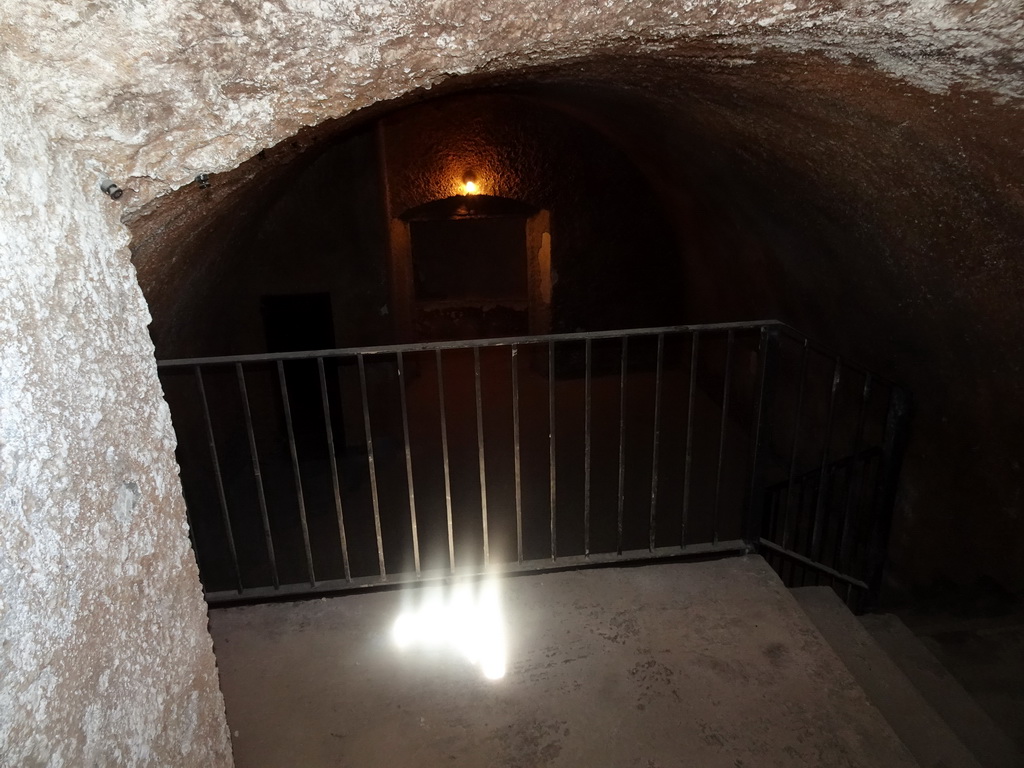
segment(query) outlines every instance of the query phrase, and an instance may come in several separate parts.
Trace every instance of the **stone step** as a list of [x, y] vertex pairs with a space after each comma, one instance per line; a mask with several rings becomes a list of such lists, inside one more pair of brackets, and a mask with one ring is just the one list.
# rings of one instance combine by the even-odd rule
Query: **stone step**
[[890, 614], [860, 616], [861, 623], [879, 646], [886, 652], [961, 741], [985, 768], [1022, 768], [1024, 759], [1010, 738], [997, 726], [972, 697], [934, 655], [897, 616]]
[[829, 587], [805, 587], [791, 590], [795, 599], [864, 691], [869, 701], [876, 707], [922, 768], [982, 768], [981, 764], [907, 677]]

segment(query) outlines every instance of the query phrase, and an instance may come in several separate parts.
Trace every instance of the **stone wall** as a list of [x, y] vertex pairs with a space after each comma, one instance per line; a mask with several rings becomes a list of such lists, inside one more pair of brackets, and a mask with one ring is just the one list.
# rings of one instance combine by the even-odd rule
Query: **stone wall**
[[[646, 59], [632, 63], [645, 88], [628, 89], [612, 78], [623, 64], [606, 64], [591, 76], [588, 88], [574, 97], [579, 109], [636, 147], [635, 161], [662, 182], [662, 195], [673, 204], [684, 247], [687, 320], [710, 322], [772, 315], [791, 323], [842, 354], [910, 387], [915, 400], [913, 427], [899, 495], [890, 548], [893, 582], [914, 589], [942, 581], [969, 583], [983, 578], [1019, 592], [1024, 586], [1024, 305], [1024, 265], [1019, 256], [1024, 233], [1024, 115], [1021, 102], [966, 83], [946, 91], [892, 78], [891, 74], [809, 51], [798, 56], [781, 50], [763, 51], [738, 66], [703, 57]], [[1020, 77], [1024, 68], [1008, 49], [1003, 63], [1006, 80]], [[550, 81], [575, 82], [579, 76], [553, 72]]]
[[[967, 92], [1001, 116], [988, 129], [1017, 124], [1022, 90], [1021, 9], [1013, 0], [967, 2], [936, 0], [652, 3], [617, 0], [598, 6], [586, 0], [361, 3], [290, 0], [213, 4], [196, 0], [70, 3], [2, 0], [0, 4], [0, 284], [0, 744], [2, 762], [13, 764], [229, 764], [227, 736], [172, 452], [173, 434], [157, 385], [144, 305], [128, 259], [126, 230], [117, 222], [205, 172], [225, 172], [310, 125], [462, 76], [495, 75], [599, 54], [665, 56], [676, 50], [735, 72], [780, 52], [795, 63], [806, 53], [824, 53], [835, 67], [868, 73], [890, 93], [907, 84], [950, 105]], [[1020, 206], [1020, 134], [989, 134], [977, 148], [968, 137], [949, 146], [986, 164], [1011, 213]], [[1002, 520], [1021, 519], [1019, 468], [1016, 484], [1004, 477]], [[1018, 354], [1015, 334], [1003, 334], [987, 353]], [[864, 180], [886, 172], [884, 165], [834, 169]], [[117, 203], [98, 192], [104, 176], [128, 190]], [[1019, 309], [1001, 308], [1000, 327], [1012, 326]], [[865, 196], [883, 183], [846, 187]], [[1003, 416], [997, 404], [989, 404], [991, 424]], [[1000, 254], [990, 269], [1012, 269]]]
[[0, 763], [6, 765], [230, 765], [231, 758], [222, 701], [173, 456], [174, 434], [155, 376], [152, 345], [144, 328], [149, 317], [129, 259], [118, 207], [99, 193], [96, 181], [68, 146], [53, 142], [20, 88], [21, 103], [9, 98], [0, 113], [0, 176], [5, 184], [0, 209], [0, 580]]

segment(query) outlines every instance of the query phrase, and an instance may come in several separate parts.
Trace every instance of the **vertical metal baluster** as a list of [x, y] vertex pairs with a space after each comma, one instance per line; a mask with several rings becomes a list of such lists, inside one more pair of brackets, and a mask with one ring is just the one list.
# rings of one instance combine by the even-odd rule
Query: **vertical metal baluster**
[[792, 550], [799, 553], [804, 547], [802, 545], [808, 533], [806, 527], [803, 523], [807, 505], [805, 499], [808, 495], [808, 491], [809, 481], [806, 474], [798, 480], [798, 486], [796, 514], [793, 526], [793, 534], [791, 546]]
[[556, 433], [555, 410], [555, 379], [554, 356], [554, 341], [548, 341], [548, 359], [549, 429], [550, 501], [550, 533], [551, 555], [552, 561], [557, 560], [556, 518]]
[[244, 374], [241, 363], [236, 363], [235, 367], [243, 406], [250, 452], [265, 538], [265, 542], [272, 573], [273, 585], [277, 589], [280, 585], [275, 554], [260, 466]]
[[371, 493], [379, 566], [379, 573], [382, 580], [387, 579], [384, 555], [378, 491], [375, 468], [375, 463], [365, 370], [363, 355], [356, 355], [360, 382], [365, 438], [367, 448], [368, 466], [371, 488]]
[[473, 347], [474, 365], [476, 420], [479, 463], [479, 472], [481, 503], [481, 515], [483, 542], [483, 560], [485, 568], [489, 563], [488, 516], [485, 459], [481, 383], [481, 373], [479, 351], [479, 347]]
[[[799, 553], [806, 549], [807, 543], [806, 538], [809, 542], [809, 527], [804, 521], [808, 506], [808, 500], [813, 501], [812, 490], [809, 490], [810, 482], [806, 474], [798, 480], [797, 512], [793, 526], [792, 550]], [[803, 568], [798, 561], [793, 561], [794, 584], [803, 574]]]
[[778, 540], [779, 510], [781, 495], [781, 489], [775, 489], [770, 495], [766, 494], [768, 504], [765, 508], [769, 510], [769, 517], [767, 521], [762, 520], [762, 530], [766, 530], [766, 537], [773, 542]]
[[625, 421], [626, 385], [628, 342], [628, 336], [623, 336], [621, 344], [620, 383], [620, 419], [618, 463], [618, 489], [617, 512], [617, 554], [622, 554], [623, 548], [624, 496], [625, 490], [624, 486], [625, 468], [624, 462], [625, 458]]
[[826, 482], [836, 396], [839, 387], [841, 374], [841, 360], [837, 357], [835, 361], [835, 365], [831, 388], [819, 477], [817, 501], [814, 516], [812, 532], [811, 548], [808, 556], [815, 560], [819, 559], [824, 536], [825, 520], [825, 499], [827, 491]]
[[896, 386], [892, 386], [889, 393], [889, 400], [878, 467], [871, 509], [871, 526], [866, 543], [867, 547], [864, 571], [869, 587], [859, 608], [863, 610], [871, 610], [877, 607], [882, 581], [900, 469], [907, 444], [909, 423], [912, 405], [908, 393]]
[[[208, 402], [200, 366], [196, 365], [194, 370], [202, 404], [208, 443], [223, 521], [227, 535], [232, 565], [235, 573], [238, 594], [242, 593], [243, 587], [233, 530], [229, 515], [223, 481]], [[193, 537], [193, 548], [198, 552], [190, 523], [190, 537]]]
[[651, 501], [649, 531], [649, 551], [653, 552], [655, 548], [656, 530], [656, 513], [658, 482], [659, 439], [660, 411], [663, 362], [664, 334], [657, 334], [657, 351], [655, 389], [653, 439], [652, 464]]
[[316, 586], [316, 580], [313, 562], [301, 480], [301, 476], [290, 406], [284, 370], [283, 361], [279, 360], [276, 363], [287, 436], [295, 485], [300, 522], [306, 559], [307, 571], [311, 586]]
[[334, 498], [342, 555], [345, 580], [351, 582], [351, 574], [340, 488], [333, 431], [323, 358], [321, 357], [317, 359], [326, 436], [328, 449]]
[[406, 380], [404, 367], [403, 352], [397, 351], [397, 364], [405, 455], [409, 503], [410, 520], [413, 548], [415, 574], [420, 577], [421, 571], [417, 519], [413, 476], [407, 404], [405, 385]]
[[[805, 338], [803, 342], [801, 357], [801, 369], [796, 410], [794, 421], [794, 427], [785, 503], [783, 510], [782, 533], [780, 544], [785, 548], [789, 548], [789, 513], [794, 495], [795, 474], [805, 389], [807, 374], [809, 354], [809, 341]], [[798, 525], [800, 508], [798, 505], [796, 519]]]
[[592, 358], [592, 340], [588, 337], [585, 342], [585, 435], [584, 458], [585, 463], [584, 470], [584, 532], [585, 556], [589, 557], [590, 551], [590, 502], [591, 480], [591, 384]]
[[834, 553], [834, 563], [837, 571], [845, 572], [849, 559], [849, 545], [853, 524], [851, 512], [855, 499], [859, 498], [863, 485], [863, 477], [866, 473], [860, 467], [860, 455], [864, 450], [863, 439], [867, 407], [871, 395], [872, 383], [872, 376], [870, 372], [866, 372], [856, 427], [853, 454], [850, 465], [850, 472], [845, 503], [844, 503], [840, 533]]
[[680, 545], [684, 549], [686, 545], [686, 531], [688, 516], [692, 470], [692, 447], [694, 412], [694, 405], [700, 332], [692, 331], [692, 341], [688, 398], [687, 423], [684, 474], [684, 483]]
[[734, 343], [734, 330], [729, 330], [727, 336], [727, 349], [723, 384], [722, 407], [722, 414], [721, 418], [719, 451], [716, 475], [715, 493], [713, 507], [713, 544], [717, 545], [719, 537], [719, 520], [721, 481], [724, 458], [724, 453], [729, 402], [731, 371]]
[[518, 347], [513, 344], [510, 349], [513, 411], [514, 465], [515, 498], [517, 549], [517, 561], [522, 564], [523, 560], [522, 500], [521, 493], [521, 466], [520, 443], [519, 388], [518, 379]]
[[453, 527], [451, 486], [447, 429], [446, 420], [444, 386], [441, 350], [435, 348], [435, 358], [437, 375], [443, 460], [447, 521], [450, 570], [453, 574], [455, 570], [454, 536]]
[[766, 502], [770, 499], [770, 530], [766, 537], [773, 541], [777, 540], [781, 489], [770, 493], [766, 487], [766, 467], [774, 440], [772, 436], [772, 422], [770, 416], [774, 411], [775, 394], [778, 384], [776, 371], [778, 343], [778, 332], [765, 326], [761, 326], [758, 354], [757, 388], [753, 408], [755, 425], [750, 472], [748, 507], [744, 538], [748, 546], [758, 547], [765, 532], [765, 513], [768, 506]]
[[781, 556], [779, 574], [783, 581], [784, 585], [788, 588], [791, 582], [792, 572], [791, 561], [789, 557]]

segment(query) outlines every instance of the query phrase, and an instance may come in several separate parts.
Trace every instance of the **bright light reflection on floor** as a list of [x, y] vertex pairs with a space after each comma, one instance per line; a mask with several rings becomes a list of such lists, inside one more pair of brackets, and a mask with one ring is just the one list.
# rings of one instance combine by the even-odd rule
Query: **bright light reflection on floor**
[[396, 619], [392, 631], [393, 640], [400, 650], [415, 648], [454, 650], [479, 667], [486, 678], [496, 680], [503, 678], [506, 672], [506, 637], [498, 579], [490, 578], [478, 583], [461, 583], [448, 588], [428, 588], [414, 593], [419, 599]]

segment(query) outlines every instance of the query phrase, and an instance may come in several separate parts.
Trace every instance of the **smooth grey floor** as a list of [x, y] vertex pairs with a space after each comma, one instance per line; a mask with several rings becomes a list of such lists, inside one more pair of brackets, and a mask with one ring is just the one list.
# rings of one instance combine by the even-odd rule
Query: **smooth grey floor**
[[506, 677], [491, 681], [456, 652], [397, 649], [390, 633], [397, 614], [423, 591], [369, 593], [305, 602], [212, 610], [211, 621], [237, 766], [256, 766], [600, 766], [744, 768], [767, 766], [911, 766], [916, 764], [763, 560], [753, 556], [694, 563], [599, 569], [508, 578], [500, 581], [509, 652]]

